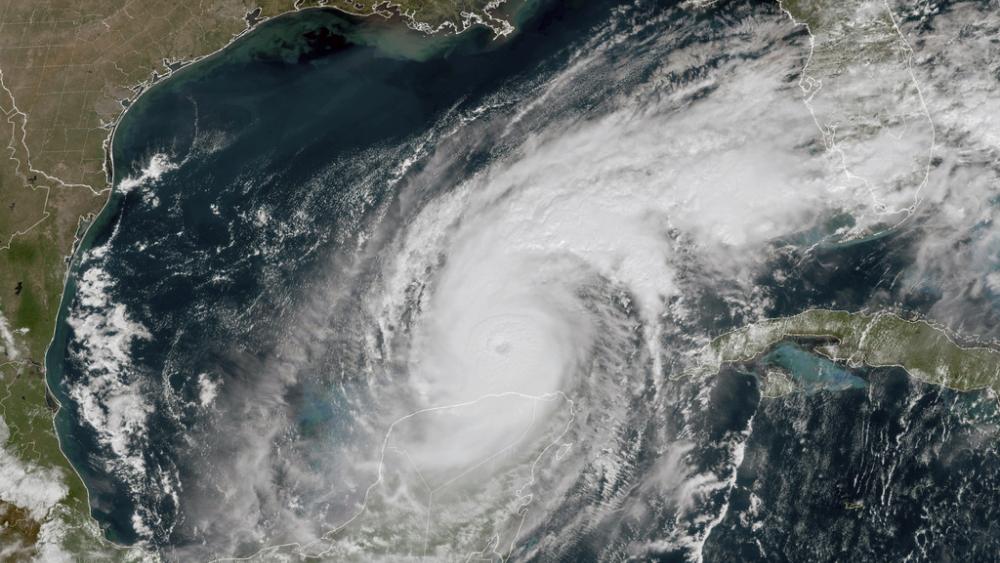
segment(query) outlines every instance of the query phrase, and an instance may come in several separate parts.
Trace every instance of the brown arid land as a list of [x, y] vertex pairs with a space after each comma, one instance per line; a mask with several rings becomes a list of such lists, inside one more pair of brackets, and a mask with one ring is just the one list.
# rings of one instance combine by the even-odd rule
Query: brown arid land
[[[5, 158], [0, 157], [0, 562], [38, 560], [108, 561], [144, 559], [146, 552], [120, 548], [105, 540], [95, 520], [89, 517], [88, 490], [62, 454], [52, 423], [57, 404], [46, 388], [44, 358], [55, 324], [70, 259], [79, 236], [108, 199], [114, 182], [109, 156], [112, 133], [128, 106], [153, 84], [179, 68], [218, 51], [265, 20], [297, 10], [325, 7], [360, 16], [382, 16], [427, 33], [455, 33], [480, 24], [500, 36], [512, 32], [510, 24], [494, 15], [503, 0], [0, 0], [0, 106], [5, 118]], [[899, 120], [929, 115], [910, 71], [913, 53], [887, 6], [868, 0], [778, 0], [790, 18], [810, 32], [810, 50], [798, 86], [828, 149], [836, 148], [838, 138], [870, 134], [862, 117], [873, 114]], [[714, 375], [722, 364], [752, 361], [780, 340], [822, 338], [821, 354], [852, 365], [900, 366], [919, 380], [961, 390], [1000, 389], [1000, 353], [992, 346], [963, 346], [936, 325], [888, 314], [811, 310], [782, 319], [767, 319], [720, 336], [706, 348], [699, 372]], [[844, 70], [859, 64], [893, 83], [906, 102], [899, 107], [844, 110], [836, 101], [865, 79]], [[779, 386], [781, 395], [796, 390], [789, 379]], [[828, 127], [835, 122], [862, 124], [854, 129]], [[930, 160], [931, 151], [915, 165], [920, 173]]]
[[[499, 35], [510, 33], [510, 24], [490, 14], [504, 0], [193, 0], [184, 2], [119, 0], [0, 0], [0, 104], [5, 120], [5, 158], [0, 159], [0, 439], [0, 472], [15, 478], [0, 479], [0, 561], [15, 561], [47, 556], [49, 548], [103, 557], [113, 554], [129, 557], [101, 541], [98, 527], [87, 516], [86, 489], [61, 454], [52, 424], [53, 399], [47, 394], [44, 376], [44, 355], [54, 327], [70, 255], [81, 232], [106, 202], [112, 186], [109, 146], [114, 128], [130, 102], [152, 84], [180, 67], [217, 51], [265, 20], [292, 11], [323, 6], [360, 16], [379, 15], [428, 33], [453, 33], [483, 24]], [[56, 482], [38, 494], [47, 501], [29, 507], [24, 493], [55, 478]]]

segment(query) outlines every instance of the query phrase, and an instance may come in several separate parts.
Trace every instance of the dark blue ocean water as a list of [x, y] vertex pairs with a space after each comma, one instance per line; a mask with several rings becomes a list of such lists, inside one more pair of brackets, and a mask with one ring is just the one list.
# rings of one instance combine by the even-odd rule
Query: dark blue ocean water
[[[353, 19], [328, 10], [310, 10], [269, 21], [219, 54], [182, 70], [137, 99], [117, 128], [113, 146], [116, 186], [158, 160], [165, 167], [161, 177], [115, 193], [82, 242], [71, 273], [55, 338], [47, 356], [48, 380], [62, 407], [56, 421], [64, 451], [89, 488], [93, 513], [113, 541], [165, 550], [189, 546], [197, 557], [253, 554], [266, 540], [207, 518], [221, 508], [294, 504], [298, 497], [271, 498], [272, 490], [258, 490], [238, 500], [221, 491], [256, 468], [243, 434], [257, 431], [263, 413], [282, 412], [295, 424], [274, 439], [282, 456], [302, 462], [273, 467], [274, 490], [322, 491], [322, 477], [340, 461], [330, 455], [364, 430], [355, 414], [373, 406], [352, 370], [368, 360], [359, 334], [337, 320], [362, 318], [354, 286], [343, 276], [374, 276], [384, 233], [406, 223], [421, 205], [453, 187], [453, 183], [420, 184], [413, 172], [440, 166], [448, 171], [431, 176], [451, 181], [469, 176], [512, 149], [510, 145], [544, 129], [545, 118], [516, 122], [513, 140], [494, 133], [540, 96], [538, 84], [564, 67], [594, 26], [619, 17], [618, 1], [578, 1], [525, 3], [514, 36], [496, 41], [482, 29], [454, 37], [428, 37], [401, 29], [397, 22]], [[660, 395], [679, 397], [645, 416], [654, 393], [632, 397], [643, 424], [625, 431], [627, 445], [661, 434], [691, 444], [687, 460], [694, 469], [728, 475], [732, 439], [751, 426], [730, 507], [704, 550], [708, 560], [839, 560], [845, 552], [865, 561], [909, 553], [921, 541], [970, 546], [992, 533], [1000, 469], [994, 449], [980, 447], [997, 421], [996, 404], [982, 393], [960, 394], [915, 385], [897, 370], [849, 370], [788, 342], [761, 359], [795, 374], [810, 392], [762, 400], [754, 378], [727, 368], [704, 389], [679, 381], [664, 382]], [[893, 282], [908, 263], [909, 230], [855, 244], [774, 253], [757, 281], [771, 316], [793, 314], [807, 307], [862, 308], [897, 303]], [[699, 43], [701, 30], [737, 28], [746, 16], [783, 17], [772, 2], [719, 3], [715, 11], [677, 16], [673, 2], [642, 1], [616, 24], [624, 29], [652, 19], [661, 23], [609, 51], [602, 72], [575, 78], [572, 100], [549, 100], [536, 112], [587, 120], [652, 76], [661, 54], [646, 52], [648, 38], [676, 33], [677, 49]], [[660, 540], [677, 521], [667, 509], [635, 523], [617, 513], [587, 526], [552, 554], [551, 560], [580, 561], [627, 556], [626, 541]], [[693, 320], [683, 330], [718, 334], [747, 320], [708, 284], [692, 297]], [[316, 347], [302, 346], [295, 382], [283, 381], [283, 342], [293, 323], [318, 334]], [[552, 501], [548, 522], [554, 535], [601, 498], [580, 494]], [[630, 469], [637, 483], [658, 482], [664, 452], [650, 446], [638, 452]], [[336, 310], [311, 311], [317, 293], [345, 292]], [[690, 75], [708, 74], [726, 59], [727, 53], [708, 53]], [[706, 513], [685, 516], [696, 523], [713, 519], [722, 496], [705, 500]], [[600, 484], [640, 503], [647, 488]], [[907, 296], [906, 307], [919, 312], [936, 298], [929, 293]], [[481, 108], [495, 119], [464, 129], [463, 117]], [[643, 62], [628, 85], [611, 77], [640, 58]], [[929, 522], [935, 538], [896, 537]], [[445, 146], [446, 159], [429, 159], [428, 141]], [[315, 518], [343, 521], [335, 506], [325, 507]], [[661, 560], [685, 560], [690, 550], [664, 551]], [[930, 499], [937, 513], [923, 516], [919, 499]], [[262, 510], [261, 530], [281, 528]], [[820, 231], [803, 234], [805, 246], [824, 236]], [[523, 541], [529, 547], [545, 540], [545, 531]]]
[[[150, 533], [154, 543], [184, 542], [186, 531], [169, 532], [181, 516], [175, 500], [164, 492], [163, 474], [177, 475], [181, 482], [196, 480], [178, 460], [177, 453], [227, 445], [190, 442], [212, 416], [199, 408], [199, 375], [246, 377], [246, 365], [271, 353], [282, 326], [317, 280], [317, 264], [326, 265], [339, 248], [351, 246], [375, 210], [398, 214], [395, 185], [405, 160], [419, 155], [420, 144], [436, 124], [459, 109], [474, 107], [509, 84], [529, 81], [560, 66], [576, 36], [608, 13], [614, 2], [566, 2], [558, 6], [527, 1], [516, 15], [520, 27], [515, 37], [498, 40], [481, 28], [456, 36], [428, 37], [391, 22], [351, 18], [331, 10], [309, 10], [269, 21], [222, 52], [182, 70], [145, 93], [129, 109], [114, 133], [115, 184], [138, 176], [157, 154], [174, 166], [159, 182], [149, 182], [127, 193], [117, 189], [81, 244], [67, 290], [59, 327], [48, 357], [48, 378], [63, 407], [56, 420], [65, 452], [90, 488], [93, 513], [114, 541], [132, 544], [142, 536], [135, 527], [136, 499], [143, 499], [160, 525]], [[131, 357], [118, 375], [149, 400], [148, 435], [126, 447], [145, 467], [129, 475], [111, 467], [120, 455], [85, 420], [80, 401], [68, 392], [71, 386], [87, 379], [88, 363], [72, 355], [82, 338], [65, 323], [71, 309], [79, 305], [78, 282], [86, 271], [103, 270], [114, 283], [106, 292], [112, 302], [126, 304], [131, 319], [150, 333], [127, 348]], [[334, 435], [347, 429], [336, 414], [344, 396], [305, 382], [289, 399], [305, 435]], [[463, 147], [468, 153], [459, 165], [473, 171], [501, 147], [486, 145]], [[94, 248], [108, 248], [108, 258], [93, 258]], [[516, 101], [498, 101], [509, 110]], [[264, 403], [286, 398], [258, 397]], [[447, 186], [427, 186], [428, 194]]]

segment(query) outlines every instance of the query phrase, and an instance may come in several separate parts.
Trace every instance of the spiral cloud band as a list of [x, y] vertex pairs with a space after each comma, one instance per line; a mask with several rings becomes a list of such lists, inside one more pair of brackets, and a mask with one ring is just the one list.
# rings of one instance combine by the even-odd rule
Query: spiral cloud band
[[[230, 270], [214, 270], [197, 287], [244, 289], [253, 299], [197, 301], [168, 319], [123, 296], [124, 283], [141, 268], [116, 263], [116, 248], [129, 246], [129, 219], [83, 257], [78, 300], [70, 312], [71, 358], [103, 360], [71, 381], [68, 394], [83, 404], [81, 423], [116, 457], [104, 470], [119, 480], [135, 508], [127, 519], [139, 542], [172, 546], [178, 557], [327, 557], [340, 560], [506, 560], [556, 554], [617, 560], [678, 553], [697, 561], [712, 531], [725, 517], [755, 415], [715, 416], [712, 406], [720, 386], [686, 374], [711, 336], [767, 315], [775, 297], [759, 280], [786, 280], [782, 260], [809, 255], [810, 250], [871, 240], [913, 222], [956, 236], [940, 217], [976, 223], [954, 199], [983, 194], [994, 177], [989, 139], [974, 138], [978, 150], [956, 150], [976, 112], [990, 104], [971, 93], [969, 106], [951, 105], [924, 84], [944, 82], [914, 67], [915, 48], [934, 49], [954, 67], [978, 68], [959, 47], [928, 42], [912, 47], [897, 6], [866, 1], [857, 16], [876, 14], [877, 25], [852, 32], [876, 34], [881, 56], [832, 58], [824, 48], [824, 37], [775, 6], [636, 2], [596, 14], [587, 33], [548, 51], [538, 67], [456, 100], [419, 131], [336, 152], [332, 162], [282, 195], [266, 174], [239, 173], [228, 179], [235, 226], [203, 235], [219, 242], [210, 258], [247, 245]], [[173, 158], [168, 147], [153, 147], [120, 186], [136, 210], [167, 215], [170, 230], [193, 213], [161, 188], [240, 139], [196, 129], [190, 156]], [[950, 249], [921, 239], [909, 275], [925, 275]], [[168, 426], [187, 430], [163, 455], [148, 453], [161, 411]], [[942, 178], [951, 163], [970, 188], [966, 195], [949, 193]], [[225, 216], [227, 200], [205, 187], [207, 213]], [[940, 272], [947, 301], [969, 281]], [[171, 342], [159, 365], [142, 353], [157, 342]], [[155, 253], [160, 243], [150, 235], [131, 245], [138, 253]], [[264, 274], [248, 283], [236, 275], [249, 265]], [[192, 187], [223, 181], [192, 174]], [[989, 254], [986, 235], [968, 252]], [[131, 405], [128, 418], [114, 411], [115, 405]], [[959, 9], [954, 21], [973, 19]]]

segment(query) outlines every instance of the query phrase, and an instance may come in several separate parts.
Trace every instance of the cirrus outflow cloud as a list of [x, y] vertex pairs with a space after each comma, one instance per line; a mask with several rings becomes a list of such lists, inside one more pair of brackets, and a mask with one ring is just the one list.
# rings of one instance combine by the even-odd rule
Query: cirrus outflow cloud
[[[451, 111], [425, 135], [386, 150], [393, 198], [377, 205], [355, 240], [338, 248], [285, 323], [276, 349], [256, 355], [234, 353], [220, 374], [197, 373], [207, 426], [188, 463], [199, 478], [177, 497], [190, 536], [208, 538], [206, 544], [177, 548], [184, 555], [242, 555], [253, 545], [264, 558], [290, 552], [343, 558], [435, 556], [444, 559], [528, 557], [558, 550], [598, 527], [607, 531], [607, 549], [637, 557], [678, 550], [697, 560], [712, 529], [723, 519], [753, 420], [719, 437], [708, 430], [712, 382], [679, 380], [689, 359], [717, 328], [700, 302], [706, 287], [741, 320], [757, 320], [770, 303], [755, 281], [770, 266], [777, 247], [844, 243], [890, 230], [906, 220], [948, 230], [938, 213], [961, 214], [990, 187], [981, 183], [962, 195], [947, 191], [937, 158], [963, 178], [963, 138], [995, 88], [986, 84], [978, 106], [949, 105], [932, 87], [947, 79], [920, 67], [920, 56], [952, 57], [956, 68], [966, 51], [928, 41], [913, 49], [906, 37], [914, 31], [883, 3], [871, 3], [887, 19], [875, 30], [888, 55], [876, 61], [825, 58], [824, 43], [777, 9], [735, 9], [736, 16], [688, 5], [648, 19], [641, 7], [621, 7], [539, 80], [513, 81], [489, 99]], [[124, 310], [89, 293], [113, 290], [96, 269], [84, 274], [85, 306], [70, 322], [94, 363], [95, 400], [130, 396], [118, 373], [131, 340], [146, 338]], [[337, 437], [303, 435], [286, 398], [292, 391], [336, 403]], [[115, 450], [121, 428], [144, 429], [144, 409], [132, 407], [135, 419], [112, 416], [113, 400], [87, 419]], [[946, 250], [923, 240], [913, 269], [923, 276]], [[978, 17], [968, 8], [942, 17], [946, 26]], [[984, 154], [995, 154], [995, 138], [968, 141]], [[955, 261], [970, 261], [989, 244], [978, 241]], [[1000, 291], [995, 279], [980, 291]], [[173, 170], [159, 165], [155, 178]]]

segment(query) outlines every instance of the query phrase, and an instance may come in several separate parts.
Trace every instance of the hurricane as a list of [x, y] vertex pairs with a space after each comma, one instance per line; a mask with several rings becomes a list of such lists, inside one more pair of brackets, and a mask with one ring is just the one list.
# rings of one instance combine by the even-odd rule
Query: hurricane
[[[867, 2], [854, 16], [874, 14], [879, 56], [830, 58], [814, 22], [798, 20], [778, 2], [639, 2], [535, 7], [511, 37], [441, 39], [436, 53], [405, 54], [382, 30], [327, 12], [276, 20], [222, 55], [194, 66], [142, 96], [115, 136], [116, 194], [81, 248], [68, 293], [66, 360], [60, 388], [65, 430], [97, 450], [81, 466], [95, 514], [114, 540], [165, 554], [168, 560], [574, 560], [702, 560], [755, 515], [755, 493], [740, 493], [740, 472], [764, 455], [750, 438], [778, 425], [780, 406], [767, 407], [753, 378], [728, 368], [710, 373], [698, 369], [711, 338], [750, 322], [793, 311], [793, 296], [818, 306], [861, 307], [877, 299], [920, 302], [908, 280], [945, 257], [962, 261], [926, 233], [958, 231], [940, 221], [954, 198], [984, 193], [997, 168], [987, 160], [962, 196], [949, 191], [946, 168], [973, 161], [961, 130], [983, 107], [945, 106], [940, 80], [918, 64], [920, 57], [963, 57], [960, 47], [907, 39], [930, 20], [891, 3]], [[350, 46], [318, 59], [291, 39], [313, 24], [338, 29]], [[838, 293], [822, 284], [852, 267], [892, 274], [901, 286], [863, 285]], [[828, 403], [809, 394], [789, 400], [814, 416], [875, 393], [861, 388]], [[987, 17], [985, 10], [968, 6], [935, 16], [933, 26]], [[965, 286], [942, 271], [938, 315], [948, 318], [947, 298]], [[905, 240], [905, 260], [879, 245]], [[793, 267], [820, 273], [796, 286]], [[236, 78], [247, 66], [261, 69], [255, 79]], [[164, 107], [189, 117], [167, 119]]]

